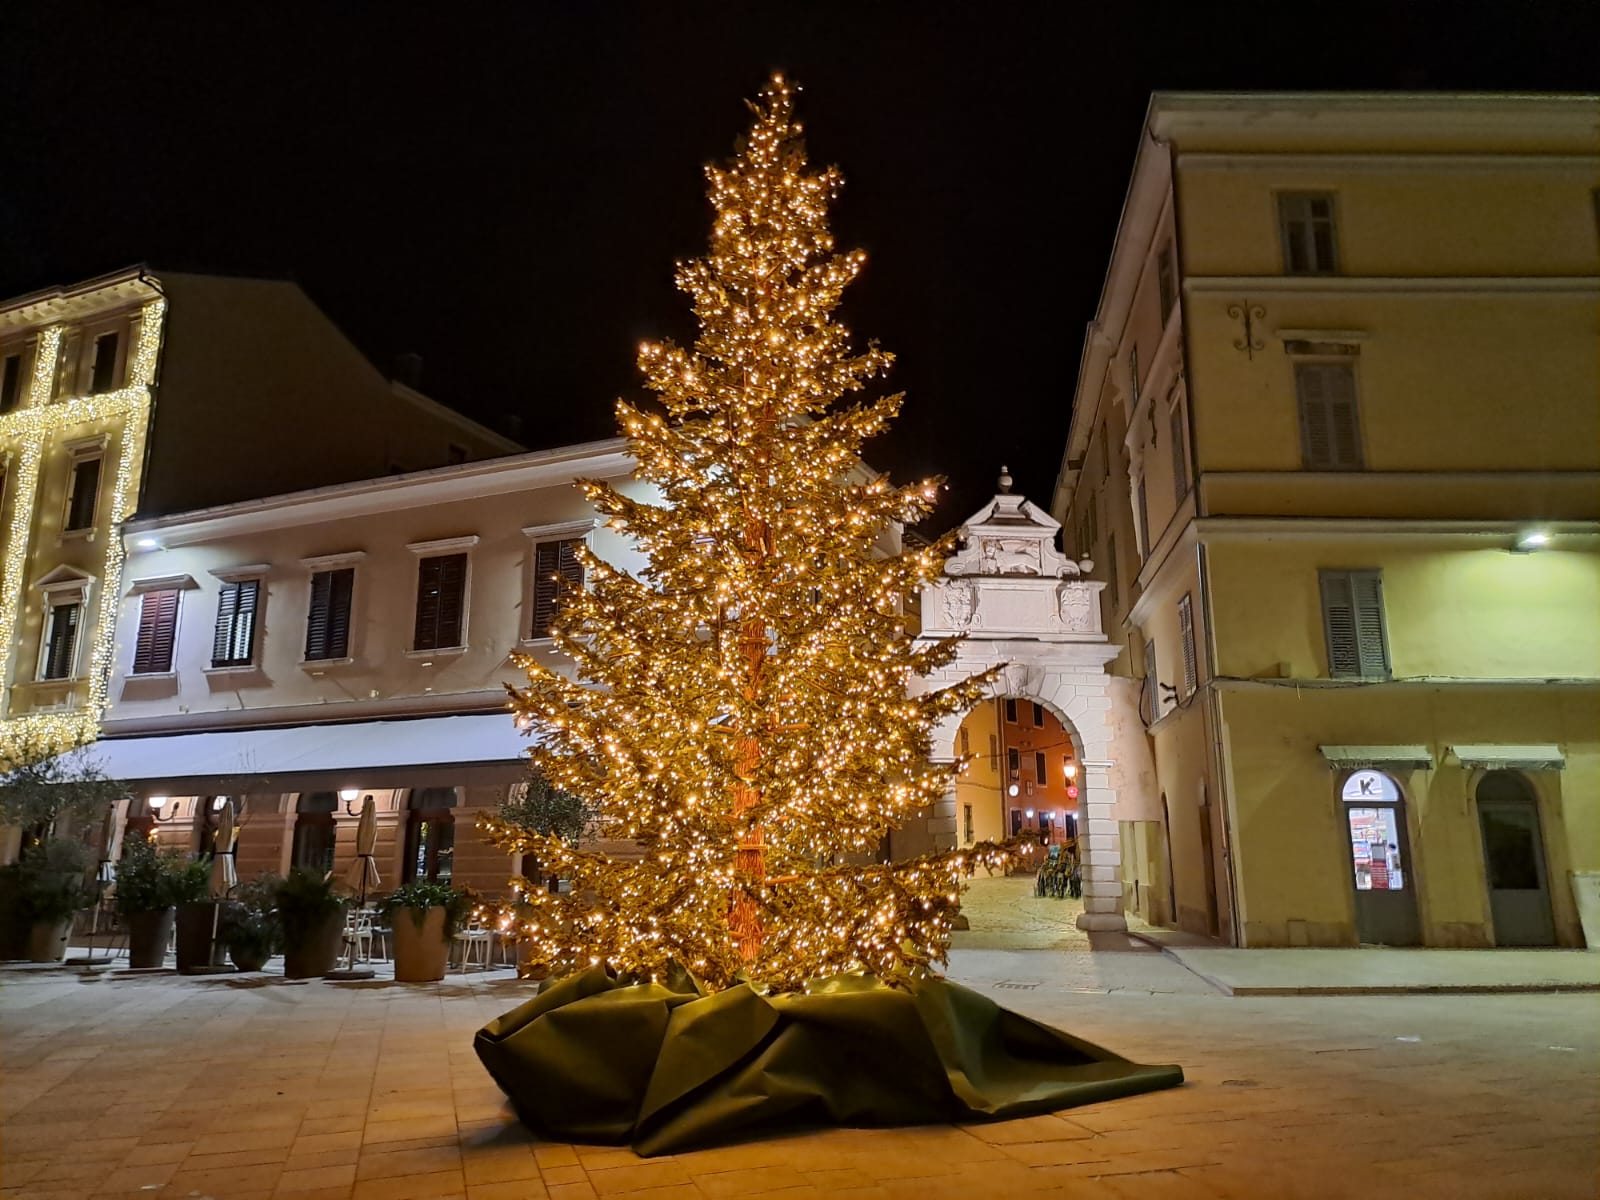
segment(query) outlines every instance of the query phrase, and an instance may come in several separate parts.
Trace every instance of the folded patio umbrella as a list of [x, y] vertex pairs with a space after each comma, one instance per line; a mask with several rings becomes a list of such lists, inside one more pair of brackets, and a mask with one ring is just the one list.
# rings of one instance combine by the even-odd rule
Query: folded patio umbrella
[[375, 802], [371, 794], [364, 797], [356, 834], [356, 858], [349, 871], [347, 881], [352, 890], [357, 891], [364, 901], [367, 892], [380, 884], [380, 878], [374, 860], [377, 828]]
[[233, 852], [236, 835], [236, 829], [233, 805], [230, 800], [222, 806], [215, 835], [210, 876], [210, 891], [215, 896], [226, 896], [237, 884], [237, 870]]

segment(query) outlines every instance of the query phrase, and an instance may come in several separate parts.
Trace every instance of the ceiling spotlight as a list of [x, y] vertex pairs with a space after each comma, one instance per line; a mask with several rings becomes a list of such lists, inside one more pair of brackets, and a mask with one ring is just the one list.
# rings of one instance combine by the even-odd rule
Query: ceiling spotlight
[[1515, 544], [1515, 549], [1519, 552], [1530, 552], [1549, 544], [1550, 536], [1545, 530], [1527, 530], [1518, 535]]
[[159, 542], [155, 538], [146, 536], [138, 539], [135, 545], [140, 549], [148, 550], [159, 548]]

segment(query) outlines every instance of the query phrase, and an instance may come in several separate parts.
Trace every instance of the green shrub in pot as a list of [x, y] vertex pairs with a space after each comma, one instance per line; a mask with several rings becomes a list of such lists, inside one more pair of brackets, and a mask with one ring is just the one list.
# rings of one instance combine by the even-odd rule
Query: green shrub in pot
[[18, 915], [29, 927], [27, 954], [33, 962], [54, 962], [64, 958], [72, 919], [78, 911], [94, 903], [96, 892], [88, 877], [94, 860], [88, 847], [74, 838], [49, 838], [30, 849], [17, 866]]
[[378, 913], [391, 930], [393, 935], [396, 980], [403, 982], [427, 982], [443, 979], [451, 940], [472, 906], [472, 896], [445, 883], [420, 880], [401, 886], [378, 902]]
[[223, 905], [218, 935], [239, 971], [258, 971], [281, 947], [281, 932], [276, 910], [276, 892], [283, 879], [269, 872], [241, 885]]
[[117, 873], [115, 902], [118, 911], [128, 920], [130, 967], [152, 968], [164, 965], [167, 944], [170, 940], [176, 905], [204, 898], [209, 884], [207, 866], [174, 849], [159, 847], [153, 838], [129, 837]]
[[274, 888], [275, 904], [285, 957], [285, 976], [289, 978], [309, 978], [324, 975], [335, 967], [342, 940], [345, 902], [335, 891], [330, 877], [304, 868], [296, 868]]

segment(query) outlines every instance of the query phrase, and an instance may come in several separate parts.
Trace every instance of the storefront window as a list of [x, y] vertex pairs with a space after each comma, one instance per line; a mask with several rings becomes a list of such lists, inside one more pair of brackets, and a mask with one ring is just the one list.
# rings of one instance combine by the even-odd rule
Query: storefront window
[[1366, 770], [1353, 773], [1342, 790], [1351, 840], [1355, 887], [1357, 891], [1402, 891], [1405, 885], [1400, 849], [1399, 811], [1400, 793], [1393, 780], [1381, 772]]

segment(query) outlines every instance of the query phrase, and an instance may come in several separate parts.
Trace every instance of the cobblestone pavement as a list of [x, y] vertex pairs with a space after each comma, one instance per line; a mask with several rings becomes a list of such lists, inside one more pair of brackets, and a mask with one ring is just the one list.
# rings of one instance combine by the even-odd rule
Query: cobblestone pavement
[[1044, 949], [1085, 951], [1091, 948], [1087, 934], [1076, 928], [1076, 919], [1083, 910], [1082, 900], [1035, 896], [1035, 877], [1031, 872], [1009, 876], [980, 874], [972, 879], [962, 899], [962, 913], [968, 918], [970, 930], [956, 933], [953, 944], [956, 949]]
[[958, 1197], [1374, 1197], [1556, 1200], [1595, 1196], [1600, 1154], [1600, 995], [1226, 998], [1160, 952], [1110, 953], [974, 950], [954, 954], [951, 975], [1007, 1005], [1143, 1061], [1182, 1063], [1189, 1081], [1182, 1088], [1019, 1121], [962, 1127], [808, 1132], [647, 1161], [626, 1150], [539, 1143], [518, 1126], [471, 1052], [471, 1033], [528, 993], [502, 972], [429, 985], [290, 983], [274, 978], [83, 977], [67, 971], [0, 971], [0, 1184], [4, 1197], [329, 1200], [542, 1200], [845, 1196], [861, 1200]]

